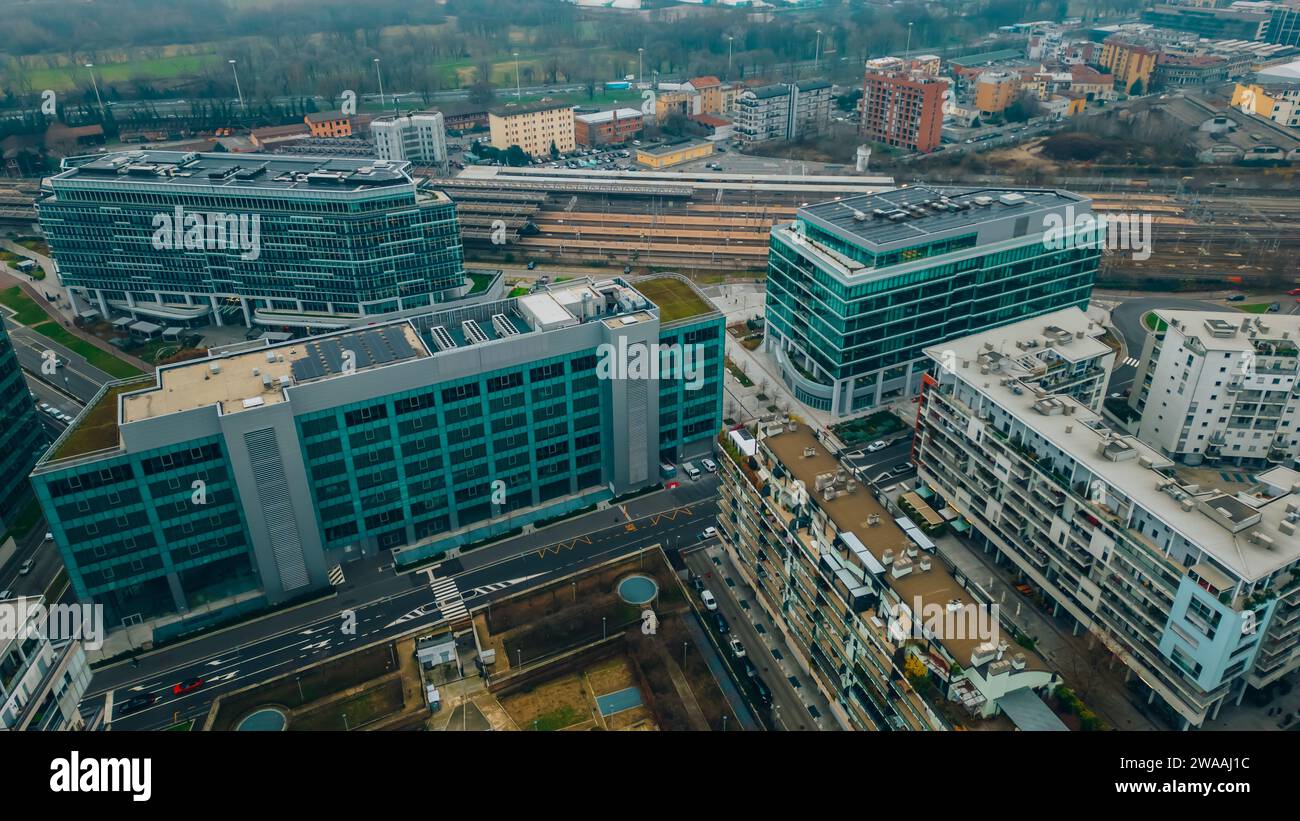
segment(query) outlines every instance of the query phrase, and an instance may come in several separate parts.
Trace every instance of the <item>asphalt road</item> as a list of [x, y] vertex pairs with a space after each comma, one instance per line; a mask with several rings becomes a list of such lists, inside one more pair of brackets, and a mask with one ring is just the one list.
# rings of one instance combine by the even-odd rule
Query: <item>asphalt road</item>
[[[6, 318], [6, 326], [21, 366], [30, 375], [63, 392], [83, 404], [93, 398], [103, 384], [114, 379], [110, 375], [90, 365], [85, 358], [58, 343], [26, 327], [13, 323]], [[46, 374], [42, 368], [46, 351], [53, 351], [57, 359], [66, 362], [53, 374]]]
[[1111, 317], [1113, 323], [1123, 338], [1127, 358], [1117, 361], [1108, 388], [1108, 393], [1123, 393], [1131, 387], [1136, 375], [1136, 360], [1141, 354], [1148, 331], [1142, 322], [1142, 317], [1149, 311], [1160, 308], [1240, 313], [1216, 301], [1200, 300], [1171, 296], [1152, 297], [1126, 298], [1112, 310]]
[[[716, 477], [708, 477], [629, 502], [619, 508], [593, 513], [544, 530], [471, 551], [425, 570], [398, 573], [389, 565], [369, 558], [344, 565], [346, 580], [332, 597], [140, 656], [137, 665], [127, 660], [97, 670], [81, 711], [88, 714], [103, 708], [114, 714], [119, 704], [140, 693], [153, 693], [158, 700], [151, 706], [127, 716], [113, 716], [111, 729], [149, 730], [206, 714], [214, 697], [361, 646], [444, 622], [444, 614], [432, 589], [434, 583], [452, 579], [467, 609], [517, 591], [520, 585], [536, 585], [658, 542], [668, 549], [696, 543], [702, 530], [716, 522]], [[201, 690], [173, 696], [173, 685], [192, 676], [207, 680]], [[344, 612], [355, 613], [355, 632], [344, 633]]]

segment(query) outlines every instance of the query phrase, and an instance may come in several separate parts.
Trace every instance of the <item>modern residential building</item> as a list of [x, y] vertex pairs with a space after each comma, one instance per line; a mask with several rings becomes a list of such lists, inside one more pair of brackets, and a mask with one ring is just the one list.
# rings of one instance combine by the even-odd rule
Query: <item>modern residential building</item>
[[395, 162], [406, 161], [416, 165], [440, 166], [448, 162], [443, 114], [434, 111], [378, 118], [371, 122], [370, 129], [377, 155], [383, 160]]
[[[657, 484], [660, 460], [705, 452], [720, 425], [724, 317], [683, 278], [659, 276], [642, 283], [658, 304], [620, 279], [569, 281], [525, 295], [277, 345], [249, 343], [210, 353], [209, 358], [161, 367], [147, 378], [109, 384], [47, 452], [32, 479], [78, 600], [105, 605], [109, 627], [139, 624], [158, 640], [327, 589], [331, 565], [387, 549], [402, 566]], [[655, 348], [667, 340], [701, 346], [666, 356], [667, 371], [651, 366]], [[638, 359], [652, 371], [627, 364]]]
[[1258, 468], [1274, 464], [1297, 467], [1300, 445], [1300, 315], [1235, 316], [1208, 312], [1157, 310], [1157, 331], [1147, 335], [1129, 404], [1142, 417], [1136, 435], [1166, 457], [1193, 466], [1206, 461]]
[[68, 606], [56, 605], [60, 610], [52, 616], [42, 595], [0, 600], [0, 619], [7, 628], [0, 636], [0, 730], [17, 731], [56, 731], [85, 729], [85, 723], [79, 711], [79, 706], [92, 677], [82, 640], [75, 635], [62, 635], [63, 627], [72, 626], [72, 633], [81, 633], [80, 610], [73, 616], [64, 615]]
[[[810, 427], [787, 419], [729, 431], [722, 436], [720, 527], [725, 545], [756, 594], [757, 603], [787, 640], [797, 663], [826, 698], [841, 726], [861, 730], [925, 730], [950, 728], [951, 721], [935, 702], [952, 701], [974, 718], [997, 714], [1005, 697], [1051, 686], [1056, 678], [1034, 651], [1010, 644], [1010, 631], [1002, 633], [995, 607], [956, 580], [931, 542], [909, 518], [891, 515], [869, 486], [861, 485]], [[930, 695], [919, 692], [904, 671], [907, 661], [920, 662], [941, 685]], [[933, 620], [933, 613], [961, 614], [967, 622], [947, 629]], [[984, 616], [983, 630], [967, 617], [979, 613]], [[1040, 712], [1051, 714], [1039, 700]]]
[[1159, 89], [1190, 87], [1202, 87], [1221, 84], [1229, 79], [1229, 65], [1226, 59], [1210, 55], [1176, 55], [1162, 54], [1152, 74], [1152, 88]]
[[641, 132], [644, 126], [643, 116], [640, 110], [631, 108], [618, 108], [610, 110], [574, 116], [575, 140], [578, 145], [590, 147], [613, 144], [623, 144], [636, 138]]
[[1054, 226], [1073, 226], [1091, 214], [1089, 199], [1061, 190], [990, 188], [941, 189], [919, 186], [817, 204], [799, 209], [794, 222], [772, 228], [769, 259], [765, 346], [778, 361], [783, 378], [799, 401], [840, 417], [916, 393], [928, 365], [923, 348], [943, 341], [1065, 307], [1087, 305], [1101, 252], [1097, 235], [1084, 242], [1071, 231], [1053, 234]]
[[408, 164], [380, 160], [142, 150], [71, 158], [49, 182], [49, 192], [38, 200], [38, 215], [63, 283], [74, 296], [107, 317], [114, 310], [176, 326], [206, 323], [341, 328], [391, 314], [422, 310], [463, 293], [466, 283], [455, 206], [424, 179], [411, 177]]
[[1016, 100], [1020, 87], [1020, 79], [1017, 73], [1010, 71], [993, 70], [980, 73], [975, 82], [974, 106], [985, 116], [1002, 112]]
[[8, 529], [6, 523], [34, 500], [27, 477], [37, 460], [48, 445], [51, 438], [41, 420], [7, 330], [0, 326], [0, 533]]
[[1152, 84], [1151, 77], [1155, 69], [1160, 52], [1157, 48], [1128, 42], [1122, 39], [1111, 37], [1103, 43], [1097, 63], [1114, 76], [1116, 89], [1125, 93], [1132, 93], [1136, 90], [1141, 93], [1150, 92]]
[[860, 131], [866, 139], [923, 153], [931, 152], [941, 143], [944, 95], [948, 88], [947, 82], [919, 72], [904, 71], [874, 66], [869, 62], [865, 75], [860, 113]]
[[674, 141], [641, 146], [636, 149], [636, 163], [655, 170], [659, 170], [712, 155], [715, 147], [711, 141], [691, 139], [679, 139]]
[[1300, 46], [1300, 3], [1290, 0], [1290, 2], [1280, 2], [1272, 4], [1269, 10], [1270, 18], [1263, 39], [1270, 43], [1294, 46]]
[[1300, 473], [1279, 466], [1239, 483], [1216, 472], [1183, 468], [1137, 438], [1117, 433], [1095, 409], [1074, 397], [1107, 383], [1113, 350], [1095, 337], [1102, 331], [1078, 311], [1065, 310], [930, 347], [925, 351], [935, 367], [921, 396], [914, 454], [923, 488], [951, 507], [975, 544], [1011, 563], [1055, 616], [1097, 636], [1107, 650], [1128, 667], [1128, 684], [1179, 727], [1197, 726], [1218, 716], [1225, 703], [1239, 702], [1248, 687], [1262, 687], [1300, 666], [1300, 537]]
[[832, 102], [832, 85], [824, 81], [809, 80], [790, 84], [776, 84], [743, 91], [737, 98], [734, 112], [735, 134], [742, 142], [755, 143], [770, 140], [793, 140], [824, 129], [829, 121]]
[[353, 117], [340, 111], [330, 111], [328, 112], [313, 112], [304, 116], [304, 121], [310, 130], [311, 137], [332, 138], [349, 137], [353, 135]]
[[508, 149], [512, 145], [516, 145], [532, 157], [550, 156], [553, 149], [562, 153], [572, 152], [576, 146], [572, 104], [552, 101], [527, 104], [511, 104], [491, 109], [489, 113], [491, 145], [500, 150]]

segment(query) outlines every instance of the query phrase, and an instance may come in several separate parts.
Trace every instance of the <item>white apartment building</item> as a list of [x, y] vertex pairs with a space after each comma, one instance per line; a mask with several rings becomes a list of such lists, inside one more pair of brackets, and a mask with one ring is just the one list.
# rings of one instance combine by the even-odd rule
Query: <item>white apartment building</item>
[[447, 152], [443, 113], [435, 111], [380, 118], [371, 122], [371, 133], [379, 159], [394, 161], [406, 161], [420, 165], [441, 165], [447, 161]]
[[736, 136], [744, 142], [753, 143], [775, 140], [793, 140], [803, 135], [823, 130], [828, 123], [833, 100], [831, 84], [823, 81], [804, 81], [794, 84], [777, 84], [746, 90], [737, 97], [734, 118]]
[[[936, 366], [921, 395], [915, 451], [921, 482], [969, 525], [968, 539], [1011, 564], [1049, 602], [1052, 615], [1094, 635], [1127, 666], [1128, 684], [1183, 729], [1216, 718], [1225, 703], [1240, 701], [1248, 687], [1263, 687], [1300, 666], [1300, 472], [1277, 466], [1258, 475], [1255, 482], [1229, 482], [1216, 472], [1182, 467], [1136, 438], [1116, 433], [1096, 411], [1095, 388], [1107, 382], [1114, 355], [1095, 338], [1102, 332], [1076, 309], [1068, 309], [926, 349]], [[1083, 369], [1067, 395], [1054, 380], [1056, 373]]]
[[1148, 334], [1129, 403], [1142, 417], [1136, 436], [1169, 458], [1194, 466], [1206, 460], [1253, 467], [1280, 464], [1295, 468], [1300, 449], [1300, 316], [1275, 314], [1255, 316], [1210, 312], [1158, 310], [1157, 333]]
[[78, 706], [90, 683], [92, 675], [81, 640], [61, 636], [59, 627], [68, 624], [59, 614], [44, 620], [41, 614], [46, 613], [44, 596], [30, 596], [0, 601], [0, 624], [4, 629], [0, 636], [0, 730], [75, 730], [85, 728]]

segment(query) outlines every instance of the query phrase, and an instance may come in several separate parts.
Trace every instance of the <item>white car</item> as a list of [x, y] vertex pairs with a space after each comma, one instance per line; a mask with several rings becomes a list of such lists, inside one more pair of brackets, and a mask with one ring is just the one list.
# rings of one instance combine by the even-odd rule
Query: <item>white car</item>
[[719, 608], [712, 592], [706, 589], [700, 592], [701, 598], [705, 606], [707, 611], [715, 611]]
[[877, 440], [866, 446], [865, 450], [868, 452], [875, 452], [887, 447], [887, 443], [882, 440]]
[[717, 528], [710, 526], [703, 531], [701, 535], [701, 539], [704, 540], [710, 539], [716, 537], [718, 534]]
[[34, 560], [30, 558], [23, 562], [19, 569], [19, 575], [27, 575], [32, 571], [34, 564]]
[[728, 643], [731, 651], [735, 658], [740, 659], [746, 657], [746, 651], [742, 644], [738, 638], [732, 637]]
[[712, 473], [717, 471], [717, 465], [712, 459], [705, 458], [700, 461], [706, 471]]

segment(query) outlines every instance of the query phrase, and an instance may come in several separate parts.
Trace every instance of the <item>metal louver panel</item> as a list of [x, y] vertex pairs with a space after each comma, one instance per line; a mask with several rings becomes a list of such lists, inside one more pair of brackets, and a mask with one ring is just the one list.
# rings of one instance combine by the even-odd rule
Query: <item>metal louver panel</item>
[[244, 439], [256, 488], [259, 496], [275, 563], [282, 587], [286, 592], [307, 586], [309, 581], [301, 539], [298, 529], [274, 429], [268, 428], [245, 432]]

